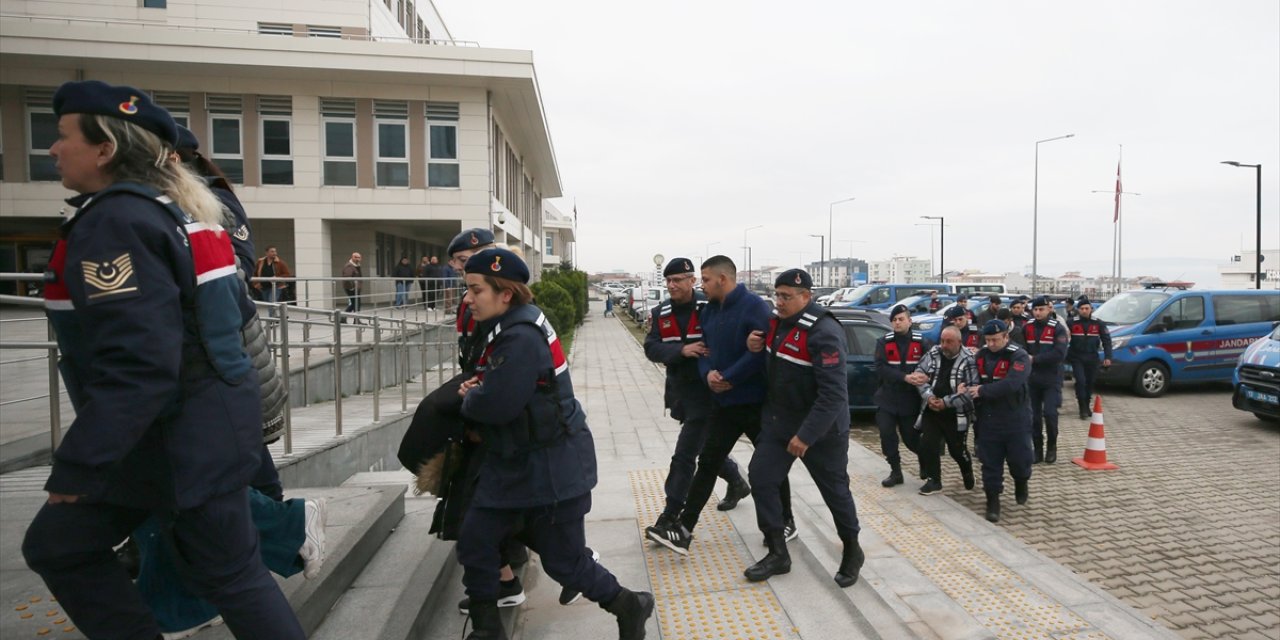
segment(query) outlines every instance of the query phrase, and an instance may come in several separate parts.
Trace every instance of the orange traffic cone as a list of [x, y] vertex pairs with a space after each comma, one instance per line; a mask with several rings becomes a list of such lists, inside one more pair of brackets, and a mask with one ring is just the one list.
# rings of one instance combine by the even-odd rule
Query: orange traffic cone
[[1102, 405], [1100, 396], [1096, 395], [1086, 448], [1082, 458], [1073, 458], [1072, 462], [1088, 470], [1111, 470], [1118, 469], [1118, 466], [1107, 462], [1104, 432], [1104, 422]]

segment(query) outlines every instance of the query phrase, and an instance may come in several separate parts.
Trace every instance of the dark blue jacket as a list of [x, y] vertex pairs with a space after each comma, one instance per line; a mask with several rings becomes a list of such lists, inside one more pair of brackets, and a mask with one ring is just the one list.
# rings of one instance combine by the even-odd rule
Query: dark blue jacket
[[747, 337], [754, 331], [767, 331], [771, 314], [768, 306], [763, 299], [751, 292], [741, 283], [720, 302], [708, 302], [702, 322], [704, 340], [710, 350], [710, 355], [698, 360], [700, 375], [704, 381], [711, 370], [717, 370], [734, 387], [726, 392], [712, 394], [721, 407], [764, 402], [766, 390], [764, 375], [765, 352], [752, 353], [746, 349]]
[[[691, 323], [695, 310], [705, 310], [706, 298], [701, 292], [694, 291], [694, 298], [684, 304], [677, 305], [666, 299], [651, 311], [650, 330], [644, 341], [644, 350], [647, 358], [651, 361], [665, 365], [666, 371], [664, 402], [674, 418], [682, 422], [708, 417], [714, 405], [713, 395], [699, 372], [697, 358], [686, 357], [681, 353], [685, 345], [701, 342], [704, 338], [699, 323]], [[664, 327], [664, 323], [670, 323], [669, 327]]]
[[846, 364], [847, 345], [844, 330], [827, 309], [811, 302], [805, 309], [790, 318], [778, 319], [771, 329], [767, 346], [769, 355], [767, 363], [768, 395], [762, 411], [762, 431], [783, 440], [796, 436], [809, 446], [833, 433], [843, 438], [842, 446], [848, 447], [847, 436], [850, 426]]
[[556, 335], [540, 310], [532, 305], [518, 305], [496, 320], [478, 368], [483, 381], [464, 396], [461, 411], [463, 417], [479, 426], [484, 442], [483, 458], [473, 498], [475, 507], [519, 509], [548, 505], [589, 493], [598, 480], [594, 443], [582, 409], [574, 397], [571, 379]]
[[1068, 357], [1074, 360], [1082, 360], [1097, 361], [1099, 349], [1103, 351], [1105, 359], [1112, 359], [1112, 340], [1108, 328], [1105, 323], [1094, 318], [1077, 317], [1075, 320], [1069, 321], [1070, 341], [1068, 352]]
[[1029, 431], [1031, 424], [1031, 412], [1030, 399], [1027, 383], [1032, 368], [1030, 359], [1024, 349], [1011, 342], [995, 353], [985, 346], [975, 355], [975, 364], [978, 371], [980, 391], [975, 403], [977, 416], [975, 425], [985, 434], [989, 428], [1004, 431]]
[[1059, 321], [1056, 316], [1052, 316], [1044, 322], [1036, 321], [1027, 323], [1023, 329], [1026, 340], [1025, 349], [1032, 358], [1033, 365], [1029, 383], [1038, 387], [1046, 387], [1061, 386], [1063, 382], [1063, 374], [1062, 365], [1066, 357], [1069, 341], [1069, 330], [1066, 324]]
[[[907, 383], [905, 377], [917, 369], [919, 362], [908, 358], [910, 344], [914, 340], [920, 342], [920, 354], [921, 358], [933, 346], [932, 342], [922, 336], [919, 332], [909, 331], [900, 335], [891, 331], [878, 338], [875, 346], [874, 365], [879, 384], [874, 395], [874, 401], [879, 409], [898, 415], [915, 415], [919, 413], [922, 402], [919, 391], [916, 387]], [[890, 340], [895, 341], [901, 360], [891, 365], [888, 361], [886, 347]]]
[[[56, 451], [46, 491], [85, 496], [89, 500], [149, 509], [187, 509], [246, 486], [258, 467], [262, 438], [261, 398], [256, 375], [240, 341], [242, 284], [232, 271], [197, 284], [193, 245], [201, 244], [179, 229], [172, 214], [159, 201], [113, 187], [67, 201], [80, 209], [60, 228], [62, 237], [50, 266], [57, 280], [46, 288], [46, 303], [62, 355], [60, 367], [77, 415]], [[227, 236], [205, 231], [220, 244], [231, 254]]]

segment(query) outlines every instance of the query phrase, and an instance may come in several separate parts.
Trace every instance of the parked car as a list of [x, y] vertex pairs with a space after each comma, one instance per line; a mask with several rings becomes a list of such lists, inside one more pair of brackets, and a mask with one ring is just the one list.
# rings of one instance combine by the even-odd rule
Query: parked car
[[[910, 314], [913, 318], [917, 315], [928, 315], [932, 297], [930, 294], [923, 294], [910, 296], [901, 300], [897, 303], [907, 306]], [[939, 311], [955, 301], [955, 296], [950, 294], [940, 294], [938, 297], [939, 307]], [[888, 307], [880, 310], [880, 311], [887, 314], [892, 307]]]
[[836, 290], [828, 295], [821, 296], [817, 298], [817, 302], [824, 306], [831, 306], [846, 302], [845, 298], [856, 289], [853, 287], [844, 287]]
[[949, 293], [953, 291], [952, 285], [941, 283], [921, 283], [911, 284], [890, 283], [886, 284], [869, 284], [858, 287], [850, 296], [850, 301], [842, 306], [869, 309], [889, 308], [904, 298], [919, 294], [924, 291], [937, 291], [941, 293]]
[[876, 408], [873, 399], [878, 383], [874, 368], [875, 345], [877, 340], [892, 329], [887, 317], [880, 312], [845, 308], [831, 308], [832, 313], [841, 324], [845, 331], [848, 350], [846, 358], [846, 370], [850, 411], [872, 411]]
[[1099, 372], [1099, 384], [1130, 386], [1138, 396], [1156, 397], [1165, 393], [1171, 384], [1231, 381], [1240, 356], [1257, 340], [1273, 331], [1273, 323], [1280, 321], [1280, 292], [1253, 290], [1188, 290], [1156, 284], [1145, 289], [1121, 293], [1097, 309], [1094, 317], [1109, 324], [1113, 340], [1112, 366]]
[[1280, 421], [1280, 324], [1278, 322], [1269, 335], [1256, 341], [1240, 356], [1233, 374], [1233, 406], [1238, 409], [1254, 413], [1259, 419]]

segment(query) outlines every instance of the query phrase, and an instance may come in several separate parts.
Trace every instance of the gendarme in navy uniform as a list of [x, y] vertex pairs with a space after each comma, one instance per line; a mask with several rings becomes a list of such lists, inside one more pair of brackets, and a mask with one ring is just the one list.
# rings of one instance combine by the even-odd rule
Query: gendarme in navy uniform
[[864, 557], [858, 541], [859, 525], [847, 474], [850, 418], [848, 406], [846, 363], [847, 349], [844, 330], [828, 310], [812, 301], [812, 278], [802, 269], [790, 269], [779, 275], [775, 283], [776, 314], [766, 335], [756, 331], [747, 344], [751, 351], [767, 350], [767, 396], [762, 412], [761, 432], [749, 468], [750, 479], [756, 488], [755, 501], [758, 525], [764, 535], [769, 554], [744, 572], [749, 581], [758, 581], [790, 571], [791, 563], [783, 529], [785, 520], [778, 491], [797, 457], [810, 473], [832, 515], [843, 547], [842, 561], [833, 578], [841, 588], [856, 583]]
[[42, 578], [82, 632], [89, 637], [155, 638], [161, 634], [156, 621], [112, 549], [154, 513], [184, 559], [188, 587], [218, 608], [233, 633], [241, 637], [303, 638], [301, 626], [260, 558], [258, 536], [251, 521], [246, 487], [259, 465], [262, 442], [261, 400], [256, 374], [241, 343], [243, 285], [237, 277], [234, 253], [227, 232], [220, 228], [221, 205], [196, 177], [173, 161], [155, 163], [171, 154], [178, 135], [174, 119], [139, 90], [87, 81], [65, 83], [53, 97], [60, 135], [50, 153], [56, 159], [63, 184], [81, 194], [69, 201], [78, 210], [65, 222], [50, 266], [57, 280], [46, 289], [47, 305], [62, 355], [61, 367], [77, 416], [55, 453], [47, 488], [49, 499], [28, 528], [22, 549], [27, 562]]
[[[1099, 366], [1109, 367], [1112, 359], [1112, 342], [1108, 327], [1104, 322], [1093, 318], [1093, 304], [1087, 297], [1081, 296], [1077, 304], [1077, 318], [1069, 322], [1070, 343], [1068, 349], [1067, 360], [1072, 366], [1074, 385], [1080, 419], [1088, 420], [1092, 414], [1090, 404]], [[1099, 362], [1098, 353], [1103, 350], [1103, 359]]]
[[1032, 458], [1029, 397], [1026, 383], [1033, 367], [1026, 351], [1009, 341], [1007, 327], [1001, 320], [992, 320], [982, 328], [986, 345], [974, 356], [980, 385], [965, 389], [975, 401], [978, 451], [982, 467], [983, 485], [987, 501], [986, 518], [994, 523], [1000, 518], [1000, 495], [1003, 490], [1004, 468], [1007, 462], [1010, 475], [1014, 478], [1016, 502], [1023, 505], [1028, 499], [1028, 482], [1031, 476]]
[[498, 614], [500, 547], [505, 538], [512, 535], [540, 554], [544, 571], [562, 585], [578, 591], [616, 616], [621, 638], [633, 640], [645, 637], [645, 622], [655, 608], [653, 595], [621, 588], [614, 576], [592, 558], [585, 544], [584, 517], [591, 509], [591, 490], [598, 481], [594, 445], [583, 411], [574, 396], [568, 365], [555, 332], [543, 312], [531, 303], [528, 268], [521, 259], [509, 250], [493, 248], [475, 254], [465, 263], [466, 301], [477, 321], [493, 321], [487, 343], [477, 364], [476, 376], [461, 385], [461, 414], [477, 428], [483, 442], [481, 465], [471, 505], [463, 521], [456, 548], [474, 627], [469, 640], [506, 638]]
[[[705, 296], [693, 287], [697, 277], [690, 259], [676, 258], [668, 262], [663, 272], [669, 297], [651, 311], [650, 328], [644, 342], [645, 355], [651, 361], [666, 365], [664, 405], [681, 425], [664, 488], [666, 499], [665, 508], [654, 525], [645, 529], [648, 538], [680, 553], [686, 551], [677, 544], [682, 538], [677, 519], [683, 507], [695, 473], [697, 458], [705, 443], [715, 402], [709, 389], [699, 373], [697, 359], [709, 353], [703, 338], [700, 317], [707, 303]], [[750, 488], [732, 458], [726, 457], [717, 474], [730, 485], [725, 499], [716, 507], [721, 510], [731, 510], [740, 499], [750, 495]]]
[[917, 389], [908, 378], [916, 369], [922, 356], [933, 344], [911, 328], [910, 311], [903, 305], [896, 305], [890, 309], [891, 331], [877, 339], [874, 355], [875, 369], [879, 384], [873, 398], [877, 408], [875, 419], [879, 431], [882, 452], [891, 468], [890, 475], [881, 482], [882, 486], [889, 487], [902, 484], [905, 480], [902, 473], [899, 440], [910, 451], [916, 454], [920, 476], [924, 476], [924, 462], [919, 457], [920, 432], [913, 428], [920, 413], [922, 401]]
[[1035, 320], [1024, 325], [1025, 349], [1031, 357], [1033, 365], [1028, 385], [1032, 410], [1032, 423], [1034, 440], [1035, 462], [1055, 463], [1056, 459], [1056, 450], [1063, 379], [1062, 365], [1067, 354], [1069, 329], [1058, 319], [1047, 296], [1041, 296], [1032, 301], [1032, 307]]

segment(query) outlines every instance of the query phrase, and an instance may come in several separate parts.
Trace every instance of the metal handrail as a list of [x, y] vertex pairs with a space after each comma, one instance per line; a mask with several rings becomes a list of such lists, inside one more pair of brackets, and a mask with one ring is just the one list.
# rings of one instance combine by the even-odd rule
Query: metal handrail
[[[409, 412], [408, 391], [412, 371], [410, 352], [417, 350], [422, 365], [419, 371], [422, 395], [427, 393], [428, 353], [434, 344], [439, 384], [444, 382], [444, 366], [455, 367], [457, 343], [452, 338], [429, 340], [431, 331], [446, 331], [452, 322], [442, 317], [437, 321], [392, 316], [376, 313], [351, 313], [341, 310], [256, 301], [279, 370], [287, 376], [284, 384], [291, 386], [293, 349], [302, 350], [302, 406], [310, 406], [312, 350], [323, 349], [332, 356], [334, 371], [334, 434], [343, 435], [343, 357], [350, 354], [354, 345], [357, 362], [357, 382], [354, 393], [364, 393], [363, 367], [365, 351], [372, 350], [374, 423], [382, 421], [380, 402], [383, 384], [382, 362], [385, 349], [389, 349], [399, 381], [402, 415]], [[4, 401], [1, 406], [49, 398], [50, 448], [56, 449], [62, 438], [60, 399], [66, 393], [59, 388], [58, 349], [52, 325], [43, 315], [31, 318], [7, 319], [2, 322], [45, 322], [48, 340], [44, 341], [30, 339], [0, 340], [0, 350], [44, 350], [48, 355], [0, 362], [4, 365], [47, 359], [49, 376], [48, 393]], [[292, 401], [285, 401], [283, 447], [285, 456], [293, 454]], [[0, 295], [0, 304], [43, 307], [44, 299], [28, 296]], [[0, 280], [41, 280], [41, 274], [0, 273]], [[302, 341], [294, 338], [288, 328], [301, 326]], [[355, 341], [350, 343], [343, 329], [355, 329]], [[349, 320], [368, 321], [368, 325], [346, 325]], [[332, 335], [326, 336], [321, 327], [329, 329]], [[365, 280], [384, 280], [388, 278], [361, 278]], [[421, 339], [411, 340], [415, 332]]]

